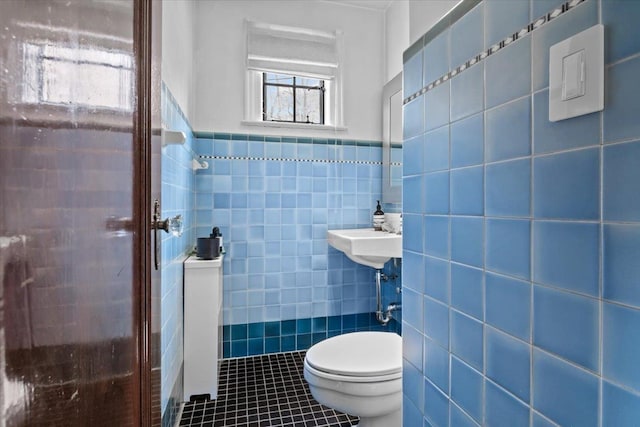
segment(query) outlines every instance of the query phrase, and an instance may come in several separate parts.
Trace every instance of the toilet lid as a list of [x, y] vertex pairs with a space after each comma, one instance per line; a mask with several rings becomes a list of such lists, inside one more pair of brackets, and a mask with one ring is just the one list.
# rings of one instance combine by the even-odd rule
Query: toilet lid
[[312, 346], [306, 353], [306, 360], [309, 365], [317, 370], [337, 375], [356, 376], [365, 377], [386, 375], [402, 371], [402, 348], [401, 337], [394, 333], [380, 332], [355, 332], [332, 337]]

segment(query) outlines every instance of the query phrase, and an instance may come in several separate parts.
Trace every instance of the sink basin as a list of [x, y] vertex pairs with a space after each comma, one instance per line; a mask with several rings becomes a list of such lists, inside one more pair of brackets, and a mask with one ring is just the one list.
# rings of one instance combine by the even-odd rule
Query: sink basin
[[329, 230], [327, 236], [329, 245], [345, 253], [348, 258], [357, 263], [378, 269], [383, 268], [384, 264], [391, 258], [402, 258], [402, 236], [382, 231], [375, 231], [371, 228], [365, 229], [357, 229]]

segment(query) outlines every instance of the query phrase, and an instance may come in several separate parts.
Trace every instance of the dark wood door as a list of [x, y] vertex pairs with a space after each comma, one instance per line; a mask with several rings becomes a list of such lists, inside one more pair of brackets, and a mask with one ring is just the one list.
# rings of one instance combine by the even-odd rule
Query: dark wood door
[[152, 18], [150, 1], [22, 0], [2, 0], [0, 10], [0, 425], [13, 426], [125, 426], [150, 425], [159, 418], [151, 389], [153, 361], [152, 278], [148, 262], [150, 250], [149, 211], [153, 174], [150, 170], [153, 115], [153, 87], [150, 31]]

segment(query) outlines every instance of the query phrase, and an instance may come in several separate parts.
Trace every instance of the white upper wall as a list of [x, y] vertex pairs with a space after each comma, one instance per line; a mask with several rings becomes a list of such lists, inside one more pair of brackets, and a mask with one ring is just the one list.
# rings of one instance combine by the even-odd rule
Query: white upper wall
[[195, 97], [193, 81], [194, 71], [194, 42], [193, 38], [194, 30], [194, 2], [182, 0], [162, 0], [162, 78], [185, 114], [193, 127]]
[[410, 46], [409, 31], [409, 16], [410, 12], [409, 1], [403, 0], [396, 0], [385, 10], [385, 57], [386, 63], [385, 82], [389, 81], [399, 73], [402, 72], [403, 64], [403, 52]]
[[403, 52], [432, 27], [457, 4], [460, 0], [394, 0], [385, 11], [385, 59], [386, 63], [385, 74], [385, 83], [389, 81], [403, 69]]
[[[381, 98], [385, 69], [383, 56], [384, 48], [384, 11], [319, 1], [266, 1], [262, 0], [230, 1], [213, 0], [196, 2], [195, 7], [195, 94], [196, 100], [193, 126], [196, 131], [228, 132], [250, 134], [310, 136], [367, 140], [381, 140]], [[344, 121], [347, 131], [326, 131], [260, 127], [243, 125], [245, 78], [245, 44], [244, 19], [269, 23], [317, 29], [328, 31], [342, 30], [344, 34], [344, 64], [343, 75]]]
[[409, 38], [410, 42], [407, 48], [430, 29], [461, 0], [411, 0], [409, 5], [410, 9], [409, 14]]

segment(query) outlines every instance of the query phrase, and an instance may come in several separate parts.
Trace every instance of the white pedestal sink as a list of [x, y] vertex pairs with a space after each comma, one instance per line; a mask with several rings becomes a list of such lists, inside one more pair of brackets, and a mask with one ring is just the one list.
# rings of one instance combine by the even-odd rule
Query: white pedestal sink
[[345, 253], [348, 258], [357, 263], [378, 269], [382, 269], [387, 261], [391, 258], [402, 258], [402, 236], [397, 234], [390, 233], [382, 231], [376, 231], [372, 228], [364, 229], [328, 230], [327, 236], [329, 245]]

